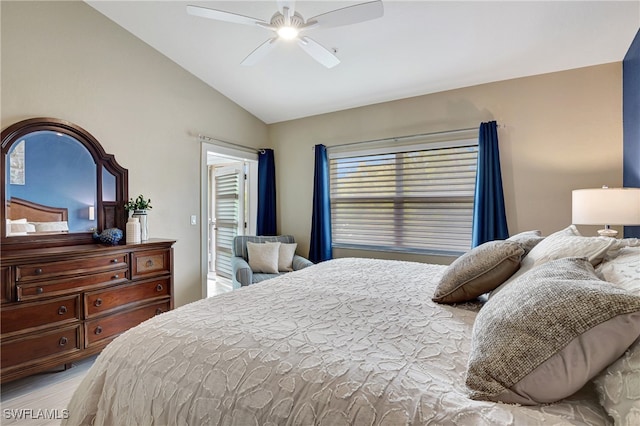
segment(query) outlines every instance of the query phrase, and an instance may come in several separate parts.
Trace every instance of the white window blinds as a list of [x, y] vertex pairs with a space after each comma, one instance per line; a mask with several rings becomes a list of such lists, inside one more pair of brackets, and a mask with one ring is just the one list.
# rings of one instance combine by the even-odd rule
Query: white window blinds
[[216, 274], [230, 279], [232, 272], [231, 261], [232, 253], [231, 249], [234, 237], [239, 235], [244, 223], [243, 189], [244, 183], [244, 172], [242, 167], [217, 167], [215, 174], [215, 267]]
[[330, 177], [332, 220], [332, 240], [334, 247], [340, 247], [409, 252], [430, 252], [457, 253], [468, 250], [471, 246], [471, 232], [477, 158], [477, 140], [464, 140], [410, 148], [404, 152], [380, 152], [385, 150], [346, 152], [330, 156]]

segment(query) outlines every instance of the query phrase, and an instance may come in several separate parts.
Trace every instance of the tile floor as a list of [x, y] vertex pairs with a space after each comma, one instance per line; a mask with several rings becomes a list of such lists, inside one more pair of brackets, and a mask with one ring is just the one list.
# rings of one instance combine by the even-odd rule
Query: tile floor
[[228, 292], [233, 290], [231, 280], [227, 278], [221, 277], [211, 273], [208, 277], [208, 295], [209, 297]]

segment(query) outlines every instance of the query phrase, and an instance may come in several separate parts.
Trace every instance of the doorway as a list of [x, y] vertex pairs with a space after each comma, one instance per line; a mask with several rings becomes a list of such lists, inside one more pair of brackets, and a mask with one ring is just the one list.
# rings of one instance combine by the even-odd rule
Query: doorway
[[231, 270], [232, 245], [235, 235], [255, 234], [255, 226], [257, 214], [257, 153], [207, 143], [203, 143], [203, 191], [202, 201], [203, 211], [202, 215], [203, 297], [208, 297], [232, 290], [231, 279]]

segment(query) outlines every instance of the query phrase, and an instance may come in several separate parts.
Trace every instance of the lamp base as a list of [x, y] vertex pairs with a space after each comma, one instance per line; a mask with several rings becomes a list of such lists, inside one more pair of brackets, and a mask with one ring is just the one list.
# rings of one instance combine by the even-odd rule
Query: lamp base
[[601, 229], [597, 231], [600, 236], [607, 237], [616, 238], [618, 231], [613, 229], [607, 228], [603, 229]]

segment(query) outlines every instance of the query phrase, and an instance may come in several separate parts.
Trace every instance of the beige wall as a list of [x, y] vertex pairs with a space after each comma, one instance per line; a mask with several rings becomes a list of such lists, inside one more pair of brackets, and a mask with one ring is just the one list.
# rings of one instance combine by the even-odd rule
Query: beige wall
[[[495, 119], [508, 127], [499, 129], [499, 133], [508, 220], [511, 233], [534, 228], [549, 233], [570, 224], [570, 193], [573, 188], [622, 185], [621, 63], [612, 64], [471, 87], [266, 126], [266, 125], [82, 2], [1, 2], [1, 127], [33, 116], [51, 116], [75, 122], [92, 133], [129, 173], [130, 195], [143, 193], [154, 201], [150, 219], [151, 236], [178, 239], [175, 249], [176, 305], [181, 305], [200, 298], [200, 226], [189, 226], [189, 215], [200, 213], [200, 145], [189, 133], [201, 133], [255, 147], [273, 145], [277, 163], [279, 231], [293, 234], [300, 243], [300, 252], [306, 254], [309, 246], [313, 173], [313, 144], [322, 143], [328, 145], [476, 126], [479, 122]], [[397, 258], [446, 262], [450, 259], [409, 256], [388, 256]], [[368, 252], [356, 254], [374, 257], [386, 255]], [[336, 252], [337, 257], [354, 254], [345, 250]]]
[[[279, 206], [279, 231], [294, 234], [305, 254], [308, 250], [311, 221], [313, 153], [312, 146], [321, 143], [329, 147], [336, 144], [455, 129], [473, 127], [483, 121], [496, 120], [505, 127], [498, 130], [508, 223], [511, 234], [530, 229], [539, 229], [548, 234], [571, 224], [571, 190], [578, 188], [622, 185], [622, 93], [621, 62], [488, 84], [417, 97], [270, 125], [269, 136], [275, 150]], [[387, 257], [382, 253], [340, 250], [333, 254], [339, 257], [353, 254], [375, 257]], [[427, 258], [423, 256], [396, 256], [392, 257], [444, 263], [450, 259]], [[593, 232], [597, 227], [583, 227], [582, 232]]]
[[61, 118], [75, 123], [92, 133], [129, 173], [129, 192], [132, 197], [142, 193], [154, 201], [149, 220], [151, 237], [178, 239], [175, 248], [175, 299], [177, 306], [201, 298], [200, 241], [200, 226], [191, 226], [189, 219], [192, 214], [200, 215], [200, 144], [191, 134], [202, 133], [225, 140], [258, 147], [267, 145], [267, 126], [244, 110], [82, 2], [15, 2], [1, 1], [1, 114], [2, 128], [25, 118], [43, 116]]

